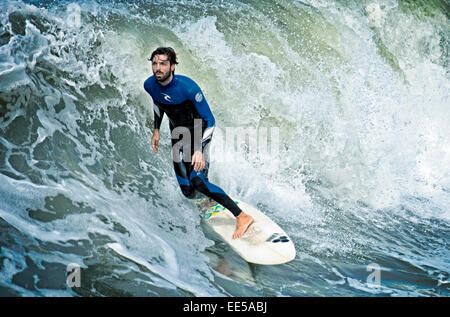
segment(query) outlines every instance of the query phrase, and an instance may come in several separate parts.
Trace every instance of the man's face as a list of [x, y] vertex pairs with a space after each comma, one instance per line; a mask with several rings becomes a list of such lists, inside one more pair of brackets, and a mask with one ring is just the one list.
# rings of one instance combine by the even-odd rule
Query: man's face
[[170, 63], [167, 56], [165, 55], [156, 55], [153, 57], [152, 64], [152, 69], [157, 81], [162, 82], [166, 81], [172, 74], [175, 68], [175, 65], [170, 65]]

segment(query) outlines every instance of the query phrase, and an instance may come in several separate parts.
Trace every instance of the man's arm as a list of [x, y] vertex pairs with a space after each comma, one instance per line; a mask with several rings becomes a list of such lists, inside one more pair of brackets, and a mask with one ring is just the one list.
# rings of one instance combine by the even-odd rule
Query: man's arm
[[159, 143], [160, 135], [159, 131], [164, 114], [156, 103], [157, 102], [153, 101], [154, 105], [154, 130], [153, 135], [151, 141], [152, 147], [154, 152], [157, 153], [159, 148]]
[[215, 126], [215, 119], [207, 102], [200, 88], [194, 83], [190, 96], [191, 94], [190, 99], [193, 103], [197, 111], [203, 120], [206, 121], [206, 128], [203, 132], [201, 143], [201, 148], [195, 149], [196, 150], [200, 150], [206, 146], [211, 140], [212, 136]]
[[[211, 140], [215, 125], [215, 119], [207, 102], [199, 86], [193, 81], [191, 81], [190, 86], [188, 90], [188, 98], [194, 105], [196, 109], [202, 120], [206, 122], [206, 127], [203, 132], [201, 142], [198, 142], [201, 140], [194, 140], [194, 153], [192, 157], [192, 165], [194, 165], [194, 170], [198, 171], [203, 169], [205, 165], [205, 159], [202, 150], [208, 145]], [[202, 129], [202, 123], [199, 127], [194, 127], [194, 130], [198, 129]]]
[[153, 133], [153, 135], [151, 141], [152, 147], [154, 152], [157, 153], [159, 149], [159, 140], [160, 138], [159, 129], [155, 129]]
[[159, 142], [160, 136], [159, 131], [160, 127], [164, 114], [164, 112], [160, 110], [160, 109], [156, 102], [153, 98], [151, 90], [150, 78], [144, 82], [144, 88], [151, 97], [152, 97], [154, 114], [154, 130], [151, 141], [151, 144], [154, 152], [157, 153], [159, 148]]
[[164, 112], [161, 111], [159, 107], [156, 103], [157, 102], [153, 101], [154, 117], [154, 130], [159, 130], [161, 125], [162, 120], [164, 115]]

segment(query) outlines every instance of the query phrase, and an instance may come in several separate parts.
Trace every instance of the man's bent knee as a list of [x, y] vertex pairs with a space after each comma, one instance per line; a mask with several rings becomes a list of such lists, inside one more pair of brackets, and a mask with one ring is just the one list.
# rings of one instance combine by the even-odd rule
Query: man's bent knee
[[181, 186], [181, 190], [184, 196], [191, 199], [194, 198], [195, 198], [195, 190], [192, 186], [186, 187], [188, 186]]

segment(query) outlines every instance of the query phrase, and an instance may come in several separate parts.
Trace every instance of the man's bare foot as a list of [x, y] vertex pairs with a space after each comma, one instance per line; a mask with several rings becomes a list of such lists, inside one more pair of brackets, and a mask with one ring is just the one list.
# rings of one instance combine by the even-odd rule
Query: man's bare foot
[[237, 220], [236, 229], [233, 235], [233, 239], [234, 239], [242, 237], [248, 228], [253, 222], [254, 221], [253, 217], [247, 214], [242, 211], [236, 218]]

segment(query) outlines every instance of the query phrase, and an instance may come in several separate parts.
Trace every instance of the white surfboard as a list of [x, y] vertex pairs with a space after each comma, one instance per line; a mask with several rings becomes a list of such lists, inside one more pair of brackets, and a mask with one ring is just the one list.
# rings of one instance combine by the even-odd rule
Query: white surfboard
[[[236, 219], [231, 212], [221, 205], [217, 203], [205, 210], [200, 212], [206, 224], [212, 228], [222, 239], [230, 245], [232, 249], [248, 262], [257, 264], [268, 265], [274, 265], [286, 263], [293, 260], [296, 255], [296, 250], [292, 241], [283, 229], [259, 210], [241, 201], [233, 199], [243, 211], [253, 217], [254, 221], [242, 237], [237, 239], [231, 239], [236, 227]], [[205, 198], [196, 200], [196, 205], [199, 206]]]

